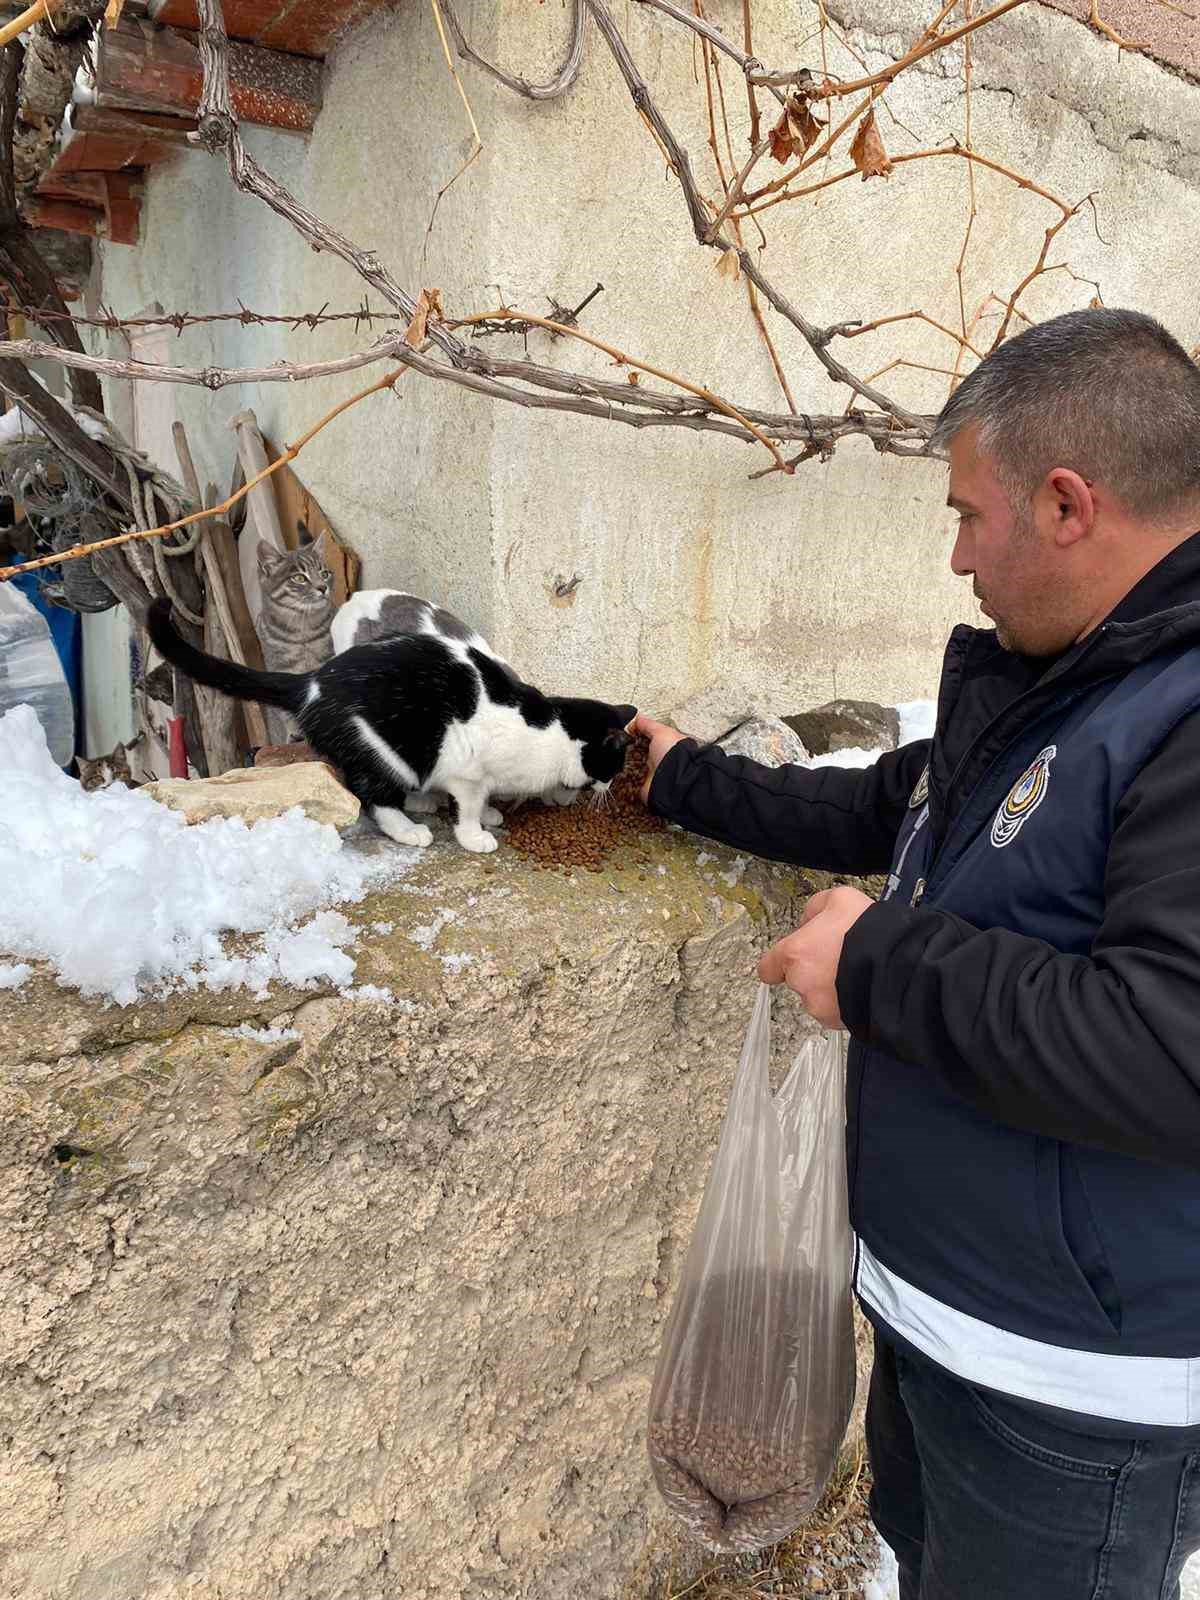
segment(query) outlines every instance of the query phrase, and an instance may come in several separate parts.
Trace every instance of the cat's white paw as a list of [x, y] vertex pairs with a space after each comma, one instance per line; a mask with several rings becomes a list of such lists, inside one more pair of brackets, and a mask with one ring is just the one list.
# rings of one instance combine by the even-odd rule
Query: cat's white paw
[[458, 829], [455, 834], [460, 845], [469, 852], [484, 854], [494, 852], [498, 847], [498, 842], [494, 835], [483, 829], [469, 831], [465, 829]]
[[484, 826], [488, 828], [502, 827], [504, 820], [504, 814], [496, 808], [489, 805], [484, 807], [481, 814], [481, 820]]
[[413, 823], [403, 812], [393, 807], [375, 806], [373, 810], [374, 819], [382, 832], [396, 843], [409, 848], [424, 848], [429, 846], [433, 839], [432, 831], [427, 825]]
[[564, 787], [558, 787], [549, 791], [548, 798], [555, 804], [561, 807], [571, 806], [578, 797], [579, 791]]

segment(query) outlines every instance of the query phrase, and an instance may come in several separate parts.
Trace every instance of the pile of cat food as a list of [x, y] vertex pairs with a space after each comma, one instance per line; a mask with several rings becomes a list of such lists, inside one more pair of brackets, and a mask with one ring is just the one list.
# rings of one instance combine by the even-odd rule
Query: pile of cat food
[[664, 830], [664, 822], [647, 811], [639, 795], [647, 774], [649, 746], [642, 738], [635, 738], [630, 746], [624, 771], [613, 783], [604, 806], [597, 806], [585, 795], [566, 808], [531, 800], [507, 813], [505, 835], [513, 850], [543, 867], [568, 871], [574, 867], [596, 872], [619, 845], [643, 843], [646, 835]]

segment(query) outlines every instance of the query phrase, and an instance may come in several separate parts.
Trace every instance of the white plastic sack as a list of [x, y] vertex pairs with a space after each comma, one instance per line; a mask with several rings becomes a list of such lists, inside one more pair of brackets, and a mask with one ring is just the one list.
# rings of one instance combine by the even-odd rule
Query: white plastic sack
[[70, 691], [46, 620], [12, 583], [0, 583], [0, 715], [23, 703], [32, 706], [41, 724], [55, 764], [66, 767], [74, 757], [74, 713]]
[[806, 1043], [775, 1098], [769, 1088], [770, 990], [763, 986], [758, 996], [680, 1284], [663, 1338], [650, 1404], [648, 1444], [655, 1479], [666, 1504], [697, 1538], [715, 1551], [748, 1551], [774, 1543], [794, 1530], [817, 1503], [836, 1462], [854, 1398], [855, 1360], [851, 1307], [852, 1240], [848, 1221], [844, 1140], [845, 1035], [830, 1033]]

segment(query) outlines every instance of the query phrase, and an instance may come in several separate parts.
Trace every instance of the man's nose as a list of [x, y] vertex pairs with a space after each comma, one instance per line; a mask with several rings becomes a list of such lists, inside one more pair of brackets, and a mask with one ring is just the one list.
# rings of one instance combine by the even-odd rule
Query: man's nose
[[950, 560], [951, 569], [954, 574], [961, 577], [970, 576], [974, 571], [973, 553], [969, 539], [965, 532], [961, 531], [957, 535], [952, 550]]

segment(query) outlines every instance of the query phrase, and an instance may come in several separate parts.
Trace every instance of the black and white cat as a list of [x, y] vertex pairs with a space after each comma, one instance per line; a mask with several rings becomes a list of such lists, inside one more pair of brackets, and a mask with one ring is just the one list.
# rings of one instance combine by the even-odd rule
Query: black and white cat
[[488, 828], [502, 820], [488, 803], [492, 794], [539, 795], [555, 789], [604, 793], [623, 769], [635, 708], [583, 699], [547, 696], [519, 679], [508, 666], [477, 645], [424, 632], [410, 632], [342, 650], [313, 672], [302, 674], [259, 672], [206, 654], [189, 645], [175, 630], [168, 601], [160, 599], [149, 608], [146, 626], [159, 653], [196, 681], [236, 697], [279, 707], [295, 717], [307, 742], [340, 770], [346, 783], [385, 833], [401, 845], [423, 847], [432, 842], [431, 830], [405, 814], [408, 796], [447, 792], [457, 807], [456, 837], [463, 848], [480, 853], [495, 851], [498, 842]]
[[[449, 645], [476, 649], [511, 672], [510, 664], [497, 654], [485, 639], [446, 608], [414, 594], [400, 590], [380, 589], [356, 592], [336, 610], [330, 630], [335, 654], [353, 647], [404, 634], [426, 635], [442, 639]], [[438, 809], [441, 795], [432, 787], [409, 796], [408, 811], [429, 815]], [[578, 798], [579, 790], [557, 784], [540, 797], [565, 808]], [[517, 798], [500, 789], [492, 794], [504, 799]], [[499, 825], [500, 815], [496, 814], [489, 826]]]

